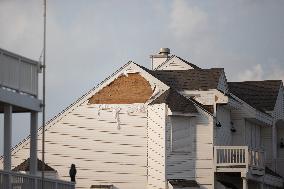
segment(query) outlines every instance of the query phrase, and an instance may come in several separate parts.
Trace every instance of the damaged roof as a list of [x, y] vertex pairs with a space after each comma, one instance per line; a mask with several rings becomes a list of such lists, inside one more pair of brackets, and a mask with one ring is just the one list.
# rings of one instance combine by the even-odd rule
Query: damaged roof
[[[27, 159], [19, 165], [15, 167], [12, 171], [30, 171], [30, 158]], [[37, 158], [37, 163], [38, 171], [42, 171], [43, 170], [42, 165], [42, 161], [38, 159]], [[45, 164], [45, 171], [57, 171], [48, 165], [46, 164]]]
[[149, 72], [155, 77], [166, 84], [170, 86], [170, 87], [180, 91], [181, 90], [202, 90], [217, 89], [220, 77], [224, 70], [223, 68], [213, 68], [211, 69], [201, 69], [179, 70], [163, 70], [147, 71]]
[[233, 82], [228, 82], [230, 92], [253, 107], [259, 110], [264, 111], [273, 111], [276, 103], [277, 98], [282, 81], [280, 80], [266, 80], [264, 81], [255, 81]]

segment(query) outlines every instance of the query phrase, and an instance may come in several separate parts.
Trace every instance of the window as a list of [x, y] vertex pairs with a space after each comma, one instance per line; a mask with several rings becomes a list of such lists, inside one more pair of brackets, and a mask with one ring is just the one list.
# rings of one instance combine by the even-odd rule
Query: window
[[192, 149], [192, 137], [193, 135], [190, 123], [190, 119], [189, 117], [181, 116], [170, 116], [171, 126], [171, 148], [172, 152], [190, 152]]

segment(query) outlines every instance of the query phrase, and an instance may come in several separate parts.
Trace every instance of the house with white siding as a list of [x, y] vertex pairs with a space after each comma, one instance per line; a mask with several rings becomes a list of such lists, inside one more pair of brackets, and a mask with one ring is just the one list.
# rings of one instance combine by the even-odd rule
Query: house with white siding
[[[170, 55], [170, 49], [162, 48], [158, 54], [150, 56], [151, 62], [151, 70], [130, 61], [52, 119], [46, 125], [46, 163], [56, 171], [60, 179], [69, 180], [69, 170], [71, 163], [77, 166], [76, 188], [147, 189], [187, 189], [191, 188], [216, 189], [270, 189], [283, 188], [284, 166], [284, 93], [283, 82], [279, 80], [235, 82], [228, 82], [223, 68], [203, 69], [175, 55]], [[29, 148], [29, 137], [12, 149], [12, 167], [16, 167], [28, 158]], [[38, 137], [38, 145], [41, 145], [41, 128]]]

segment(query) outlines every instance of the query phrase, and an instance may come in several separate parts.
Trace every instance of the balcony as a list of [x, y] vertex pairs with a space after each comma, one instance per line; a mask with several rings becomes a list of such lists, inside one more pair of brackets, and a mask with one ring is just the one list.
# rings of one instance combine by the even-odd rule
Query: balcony
[[[0, 170], [0, 188], [3, 189], [41, 189], [42, 185], [42, 181], [41, 177], [33, 176], [30, 175], [17, 173], [9, 171], [4, 171]], [[50, 179], [45, 178], [44, 181], [44, 189], [75, 189], [75, 183], [65, 181]]]
[[216, 171], [217, 172], [238, 172], [245, 173], [250, 172], [251, 174], [260, 175], [264, 175], [265, 171], [265, 155], [263, 150], [261, 150], [251, 149], [246, 146], [215, 146], [214, 149], [214, 160]]
[[39, 112], [41, 110], [40, 105], [41, 101], [37, 98], [38, 96], [38, 78], [40, 71], [40, 66], [39, 62], [30, 59], [5, 50], [0, 48], [0, 112], [4, 112], [4, 103], [13, 105], [14, 107], [13, 112], [30, 112], [30, 110]]

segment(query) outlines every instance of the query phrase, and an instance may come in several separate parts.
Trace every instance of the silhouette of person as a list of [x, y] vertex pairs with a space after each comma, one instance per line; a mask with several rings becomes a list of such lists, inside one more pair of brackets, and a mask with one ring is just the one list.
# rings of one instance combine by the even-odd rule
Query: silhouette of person
[[76, 164], [71, 164], [71, 167], [69, 171], [70, 179], [71, 177], [71, 182], [76, 182], [75, 178], [76, 176], [77, 171], [75, 165]]

